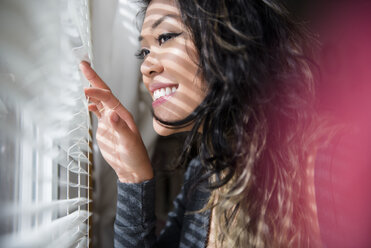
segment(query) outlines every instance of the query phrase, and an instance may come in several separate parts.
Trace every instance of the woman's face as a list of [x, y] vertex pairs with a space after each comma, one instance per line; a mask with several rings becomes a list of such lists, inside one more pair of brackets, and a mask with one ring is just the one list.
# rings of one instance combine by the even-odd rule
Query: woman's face
[[[173, 0], [152, 0], [147, 9], [140, 37], [141, 43], [141, 49], [138, 55], [144, 59], [141, 68], [144, 83], [151, 95], [153, 100], [152, 104], [155, 115], [160, 119], [166, 121], [175, 121], [183, 119], [189, 115], [202, 101], [205, 97], [206, 93], [201, 80], [201, 76], [197, 71], [198, 56], [189, 32], [181, 21], [180, 13]], [[153, 125], [156, 132], [161, 135], [169, 135], [177, 132], [190, 130], [192, 125], [179, 129], [173, 129], [163, 126], [154, 117]]]

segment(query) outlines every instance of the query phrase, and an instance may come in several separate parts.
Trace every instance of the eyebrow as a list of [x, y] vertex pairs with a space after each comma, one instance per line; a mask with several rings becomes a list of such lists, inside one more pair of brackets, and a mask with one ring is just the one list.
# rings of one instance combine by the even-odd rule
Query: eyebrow
[[[165, 19], [170, 18], [179, 18], [179, 16], [177, 15], [172, 14], [168, 14], [163, 16], [157, 20], [152, 24], [151, 29], [152, 30], [158, 27]], [[143, 36], [140, 35], [138, 38], [139, 41], [142, 41], [143, 40]]]

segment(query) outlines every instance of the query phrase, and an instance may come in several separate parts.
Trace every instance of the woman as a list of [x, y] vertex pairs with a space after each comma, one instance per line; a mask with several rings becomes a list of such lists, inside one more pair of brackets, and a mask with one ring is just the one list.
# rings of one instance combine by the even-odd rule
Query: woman
[[[168, 135], [178, 132], [189, 132], [180, 161], [181, 164], [189, 164], [182, 190], [174, 203], [174, 210], [170, 212], [167, 223], [160, 236], [156, 240], [154, 229], [155, 224], [153, 195], [154, 189], [153, 171], [140, 135], [131, 115], [118, 101], [107, 86], [84, 61], [81, 65], [81, 70], [93, 86], [84, 91], [91, 102], [89, 108], [99, 119], [97, 141], [103, 156], [115, 171], [118, 177], [118, 204], [115, 226], [115, 243], [117, 247], [247, 247], [318, 247], [319, 243], [317, 222], [313, 191], [313, 169], [311, 165], [315, 133], [312, 129], [315, 118], [313, 110], [313, 83], [304, 40], [308, 38], [303, 27], [299, 27], [290, 20], [284, 8], [275, 0], [225, 1], [199, 1], [154, 0], [146, 2], [145, 15], [140, 38], [142, 48], [137, 54], [143, 61], [141, 68], [144, 83], [153, 98], [153, 127], [159, 135]], [[191, 156], [193, 146], [198, 153], [195, 158]]]

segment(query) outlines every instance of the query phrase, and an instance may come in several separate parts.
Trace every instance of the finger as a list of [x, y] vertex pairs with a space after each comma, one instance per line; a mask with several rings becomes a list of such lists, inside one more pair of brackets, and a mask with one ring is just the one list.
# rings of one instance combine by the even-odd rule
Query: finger
[[109, 88], [104, 82], [90, 66], [88, 62], [84, 61], [82, 61], [79, 66], [83, 74], [88, 81], [95, 87], [96, 87], [109, 90]]
[[94, 103], [97, 107], [99, 112], [100, 111], [102, 111], [100, 110], [104, 108], [104, 107], [101, 101], [98, 100], [92, 97], [89, 97], [89, 102]]
[[112, 104], [117, 103], [118, 100], [115, 97], [110, 90], [98, 88], [96, 87], [87, 87], [89, 88], [84, 88], [85, 95], [90, 98], [96, 98], [94, 99], [100, 101], [109, 106], [114, 105]]
[[94, 114], [99, 120], [102, 116], [99, 111], [97, 107], [97, 105], [93, 104], [89, 104], [88, 106], [88, 110], [94, 113]]
[[96, 104], [102, 103], [101, 102], [93, 97], [89, 97], [89, 102]]
[[117, 111], [111, 111], [110, 116], [109, 114], [109, 119], [111, 123], [111, 124], [118, 133], [123, 136], [127, 136], [131, 133], [130, 130], [130, 129], [126, 122], [122, 119], [120, 117], [116, 112]]
[[90, 97], [94, 98], [103, 102], [105, 106], [111, 109], [114, 109], [119, 116], [121, 118], [125, 121], [132, 131], [138, 132], [138, 131], [134, 122], [134, 120], [131, 114], [118, 100], [109, 90], [92, 87], [88, 88], [84, 89], [86, 95]]
[[94, 87], [89, 87], [91, 88], [85, 88], [84, 90], [86, 95], [90, 97], [92, 99], [96, 101], [100, 101], [101, 102], [107, 107], [115, 110], [120, 107], [120, 104], [122, 106], [117, 98], [113, 95], [111, 91]]

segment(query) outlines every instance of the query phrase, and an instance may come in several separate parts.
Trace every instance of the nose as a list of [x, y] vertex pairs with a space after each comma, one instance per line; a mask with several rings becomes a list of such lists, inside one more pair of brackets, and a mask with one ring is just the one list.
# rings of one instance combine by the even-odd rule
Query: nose
[[164, 69], [164, 68], [157, 54], [153, 52], [152, 52], [150, 53], [149, 53], [142, 64], [140, 69], [142, 74], [145, 76], [150, 77], [162, 72]]

